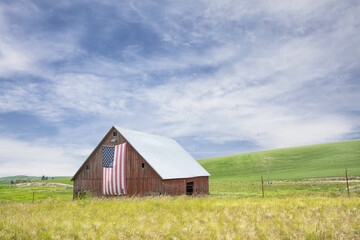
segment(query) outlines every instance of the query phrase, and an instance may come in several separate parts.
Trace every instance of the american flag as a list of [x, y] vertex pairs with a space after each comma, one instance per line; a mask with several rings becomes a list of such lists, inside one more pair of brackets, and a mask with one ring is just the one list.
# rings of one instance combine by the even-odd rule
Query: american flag
[[126, 143], [114, 146], [102, 146], [103, 164], [103, 191], [102, 191], [104, 195], [120, 195], [127, 194], [126, 185]]

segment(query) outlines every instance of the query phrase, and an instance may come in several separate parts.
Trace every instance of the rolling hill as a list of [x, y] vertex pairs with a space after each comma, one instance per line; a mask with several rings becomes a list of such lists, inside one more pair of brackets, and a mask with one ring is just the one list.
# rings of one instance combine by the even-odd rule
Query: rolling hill
[[262, 173], [265, 181], [267, 177], [266, 162], [265, 158], [269, 157], [269, 172], [270, 180], [293, 180], [310, 178], [333, 177], [343, 177], [345, 169], [347, 167], [349, 176], [360, 176], [360, 140], [347, 141], [304, 146], [271, 150], [241, 154], [212, 158], [197, 160], [211, 175], [210, 182], [230, 182], [253, 181], [260, 180], [260, 174]]
[[[12, 182], [10, 181], [14, 181], [17, 179], [21, 179], [30, 181], [31, 180], [33, 182], [42, 182], [41, 177], [34, 176], [16, 175], [18, 176], [14, 176], [2, 177], [0, 179], [0, 184], [9, 184]], [[71, 177], [58, 176], [56, 177], [47, 177], [50, 179], [46, 180], [42, 180], [48, 182], [64, 183], [69, 184], [74, 184], [70, 181]]]
[[[360, 176], [360, 140], [347, 141], [304, 146], [271, 150], [241, 154], [219, 157], [197, 160], [211, 175], [210, 182], [235, 182], [256, 181], [260, 180], [260, 174], [262, 173], [264, 177], [264, 182], [267, 178], [266, 163], [265, 157], [269, 159], [269, 172], [270, 180], [294, 180], [310, 178], [335, 177], [344, 177], [344, 168], [348, 168], [348, 176]], [[0, 184], [10, 184], [10, 180], [21, 179], [30, 179], [33, 181], [41, 181], [41, 177], [17, 176], [0, 178]], [[45, 181], [50, 182], [55, 182], [73, 184], [70, 180], [71, 177], [56, 177]]]
[[12, 182], [10, 181], [15, 181], [17, 179], [21, 179], [35, 181], [40, 181], [41, 179], [41, 177], [32, 176], [18, 175], [17, 176], [13, 176], [3, 177], [0, 178], [0, 184], [9, 184]]

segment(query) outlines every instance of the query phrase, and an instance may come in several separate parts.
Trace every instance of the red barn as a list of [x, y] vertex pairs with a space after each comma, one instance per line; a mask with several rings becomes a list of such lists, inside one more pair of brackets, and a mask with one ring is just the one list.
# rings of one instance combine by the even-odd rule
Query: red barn
[[158, 195], [162, 194], [175, 195], [185, 194], [189, 195], [208, 194], [209, 190], [208, 179], [210, 175], [196, 160], [173, 139], [160, 136], [117, 127], [113, 126], [75, 174], [71, 180], [74, 181], [74, 198], [80, 194], [86, 192], [90, 192], [96, 196], [100, 196], [104, 194], [103, 169], [103, 159], [102, 146], [113, 146], [126, 143], [126, 148], [124, 166], [124, 172], [126, 192], [117, 195]]

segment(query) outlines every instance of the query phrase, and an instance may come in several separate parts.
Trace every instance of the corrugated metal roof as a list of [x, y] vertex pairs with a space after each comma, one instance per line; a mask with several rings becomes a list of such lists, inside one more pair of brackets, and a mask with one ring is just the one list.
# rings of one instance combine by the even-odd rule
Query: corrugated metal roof
[[173, 139], [156, 135], [131, 130], [114, 126], [127, 140], [161, 177], [163, 179], [188, 178], [202, 176], [211, 176], [194, 158]]

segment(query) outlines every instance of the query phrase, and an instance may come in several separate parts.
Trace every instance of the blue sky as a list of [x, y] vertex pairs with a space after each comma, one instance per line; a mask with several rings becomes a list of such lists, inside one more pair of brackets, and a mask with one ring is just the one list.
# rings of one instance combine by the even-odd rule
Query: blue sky
[[78, 168], [110, 128], [115, 125], [174, 138], [197, 159], [269, 149], [356, 139], [360, 139], [360, 3], [356, 1], [211, 1], [117, 1], [113, 0], [91, 1], [17, 1], [5, 0], [0, 2], [0, 176], [23, 174], [32, 175], [73, 175]]

